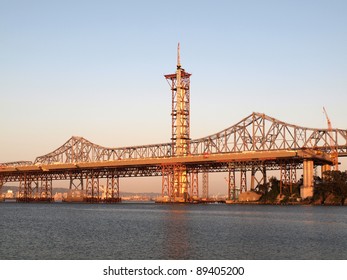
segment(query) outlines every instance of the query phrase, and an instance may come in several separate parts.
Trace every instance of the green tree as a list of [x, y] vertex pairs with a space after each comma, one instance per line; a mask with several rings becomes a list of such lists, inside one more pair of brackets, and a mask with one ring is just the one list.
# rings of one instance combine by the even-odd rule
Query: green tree
[[272, 177], [269, 179], [269, 183], [261, 185], [258, 186], [259, 192], [263, 193], [263, 195], [260, 200], [264, 202], [268, 202], [273, 203], [276, 199], [278, 195], [280, 192], [280, 184], [279, 180], [275, 177]]
[[325, 199], [329, 194], [332, 194], [337, 198], [340, 200], [340, 204], [343, 205], [347, 197], [347, 171], [343, 172], [339, 171], [326, 171], [323, 177], [323, 181], [320, 185], [316, 187], [316, 194], [321, 196], [323, 199], [323, 203]]

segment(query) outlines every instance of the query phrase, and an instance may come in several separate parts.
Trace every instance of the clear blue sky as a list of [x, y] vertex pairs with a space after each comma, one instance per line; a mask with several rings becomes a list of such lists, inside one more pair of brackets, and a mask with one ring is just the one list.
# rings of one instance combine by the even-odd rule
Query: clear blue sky
[[326, 127], [326, 121], [321, 108], [326, 107], [334, 127], [346, 128], [347, 78], [347, 1], [326, 0], [276, 1], [119, 1], [92, 0], [74, 1], [36, 1], [0, 0], [0, 162], [23, 160], [32, 160], [55, 149], [73, 135], [82, 136], [102, 146], [125, 146], [169, 142], [171, 135], [171, 93], [163, 75], [175, 71], [177, 42], [181, 42], [181, 58], [184, 69], [193, 74], [191, 78], [191, 138], [198, 138], [221, 130], [233, 124], [254, 111], [261, 112], [290, 123], [311, 127]]

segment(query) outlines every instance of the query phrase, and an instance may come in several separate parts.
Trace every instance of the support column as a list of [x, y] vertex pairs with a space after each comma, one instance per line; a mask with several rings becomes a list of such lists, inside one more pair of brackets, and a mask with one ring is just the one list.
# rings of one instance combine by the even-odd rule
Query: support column
[[108, 203], [113, 203], [120, 202], [121, 200], [119, 194], [119, 175], [113, 170], [112, 170], [107, 173], [107, 185], [106, 189], [105, 202]]
[[240, 185], [241, 185], [240, 189], [240, 193], [248, 191], [247, 190], [247, 172], [246, 168], [242, 168], [240, 174]]
[[37, 198], [41, 201], [44, 201], [49, 202], [53, 201], [52, 180], [53, 179], [48, 176], [45, 176], [41, 178], [41, 185], [39, 194], [39, 198]]
[[280, 166], [280, 179], [279, 183], [280, 187], [279, 185], [280, 189], [280, 197], [282, 197], [283, 191], [283, 186], [285, 179], [285, 166], [286, 165], [282, 164]]
[[263, 178], [262, 179], [263, 184], [266, 185], [267, 183], [267, 172], [265, 164], [263, 165], [262, 174]]
[[163, 165], [162, 166], [162, 200], [163, 202], [167, 202], [172, 201], [173, 195], [173, 177], [172, 168], [171, 166]]
[[199, 196], [198, 178], [198, 172], [199, 171], [195, 170], [191, 173], [191, 182], [190, 180], [191, 190], [190, 195], [191, 199], [196, 200], [198, 200]]
[[[87, 189], [85, 193], [84, 192], [83, 176], [82, 172], [80, 173], [72, 173], [69, 175], [70, 179], [69, 190], [65, 199], [64, 197], [64, 201], [69, 202], [81, 202], [87, 199]], [[87, 174], [86, 179], [86, 184], [88, 187], [88, 175]]]
[[17, 198], [17, 202], [29, 202], [34, 200], [34, 197], [31, 185], [32, 185], [32, 178], [26, 174], [24, 174], [20, 176], [19, 189], [19, 197]]
[[284, 187], [285, 189], [285, 194], [288, 195], [288, 186], [289, 188], [289, 194], [292, 195], [293, 191], [293, 184], [297, 183], [296, 182], [296, 167], [294, 163], [282, 163], [280, 167], [281, 171], [280, 190], [280, 194], [282, 195], [284, 191]]
[[251, 176], [251, 191], [254, 191], [255, 187], [255, 183], [256, 179], [255, 176], [256, 172], [256, 168], [253, 166], [252, 165]]
[[292, 163], [290, 169], [291, 167], [290, 182], [290, 193], [292, 196], [293, 192], [293, 185], [296, 185], [297, 181], [297, 176], [296, 167], [295, 163]]
[[92, 203], [98, 203], [100, 199], [99, 180], [99, 173], [92, 170], [90, 174], [88, 174], [87, 179], [86, 197], [86, 201]]
[[321, 168], [321, 177], [322, 179], [326, 176], [323, 174], [327, 171], [331, 171], [331, 166], [329, 165], [322, 165]]
[[30, 187], [31, 196], [35, 201], [39, 199], [40, 195], [39, 194], [39, 179], [36, 177], [34, 177], [30, 180], [32, 180], [32, 184], [30, 185], [31, 189]]
[[186, 166], [184, 165], [179, 164], [174, 166], [173, 174], [173, 178], [174, 198], [174, 202], [187, 202], [189, 198], [188, 192], [189, 180], [189, 179]]
[[280, 169], [281, 174], [280, 178], [280, 195], [282, 196], [285, 187], [285, 194], [288, 195], [288, 185], [290, 194], [292, 193], [292, 189], [291, 174], [291, 165], [287, 163], [282, 163]]
[[231, 200], [236, 201], [237, 197], [236, 191], [235, 178], [235, 169], [229, 169], [228, 176], [228, 200]]
[[303, 185], [300, 192], [301, 198], [306, 199], [304, 198], [312, 197], [313, 195], [314, 182], [313, 178], [314, 170], [314, 164], [313, 160], [311, 160], [305, 159], [303, 163]]
[[206, 171], [204, 171], [203, 174], [203, 183], [202, 190], [203, 188], [202, 193], [202, 199], [206, 199], [207, 201], [208, 197], [209, 189], [208, 172]]

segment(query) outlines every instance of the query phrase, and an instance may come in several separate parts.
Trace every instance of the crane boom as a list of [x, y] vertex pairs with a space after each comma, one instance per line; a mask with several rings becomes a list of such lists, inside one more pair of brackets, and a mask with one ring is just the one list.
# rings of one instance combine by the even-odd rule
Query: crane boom
[[330, 132], [332, 131], [332, 127], [330, 119], [325, 108], [326, 107], [323, 107], [323, 111], [325, 115], [327, 121], [329, 133]]
[[330, 143], [331, 155], [333, 163], [334, 170], [337, 171], [338, 171], [338, 154], [336, 145], [336, 141], [334, 139], [333, 134], [333, 130], [331, 122], [325, 107], [323, 107], [323, 111], [325, 115], [327, 122], [328, 128], [328, 132]]

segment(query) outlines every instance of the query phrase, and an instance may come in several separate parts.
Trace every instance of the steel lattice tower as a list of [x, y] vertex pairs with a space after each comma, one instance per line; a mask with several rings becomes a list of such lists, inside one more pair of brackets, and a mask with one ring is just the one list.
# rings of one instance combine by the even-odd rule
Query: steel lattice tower
[[[190, 78], [191, 74], [187, 73], [181, 66], [180, 59], [180, 46], [178, 43], [177, 56], [177, 69], [175, 74], [164, 75], [170, 86], [172, 94], [172, 146], [172, 156], [187, 156], [190, 152]], [[188, 176], [186, 166], [181, 166], [174, 168], [173, 181], [173, 192], [172, 196], [174, 200], [182, 200], [187, 201], [188, 197]]]

